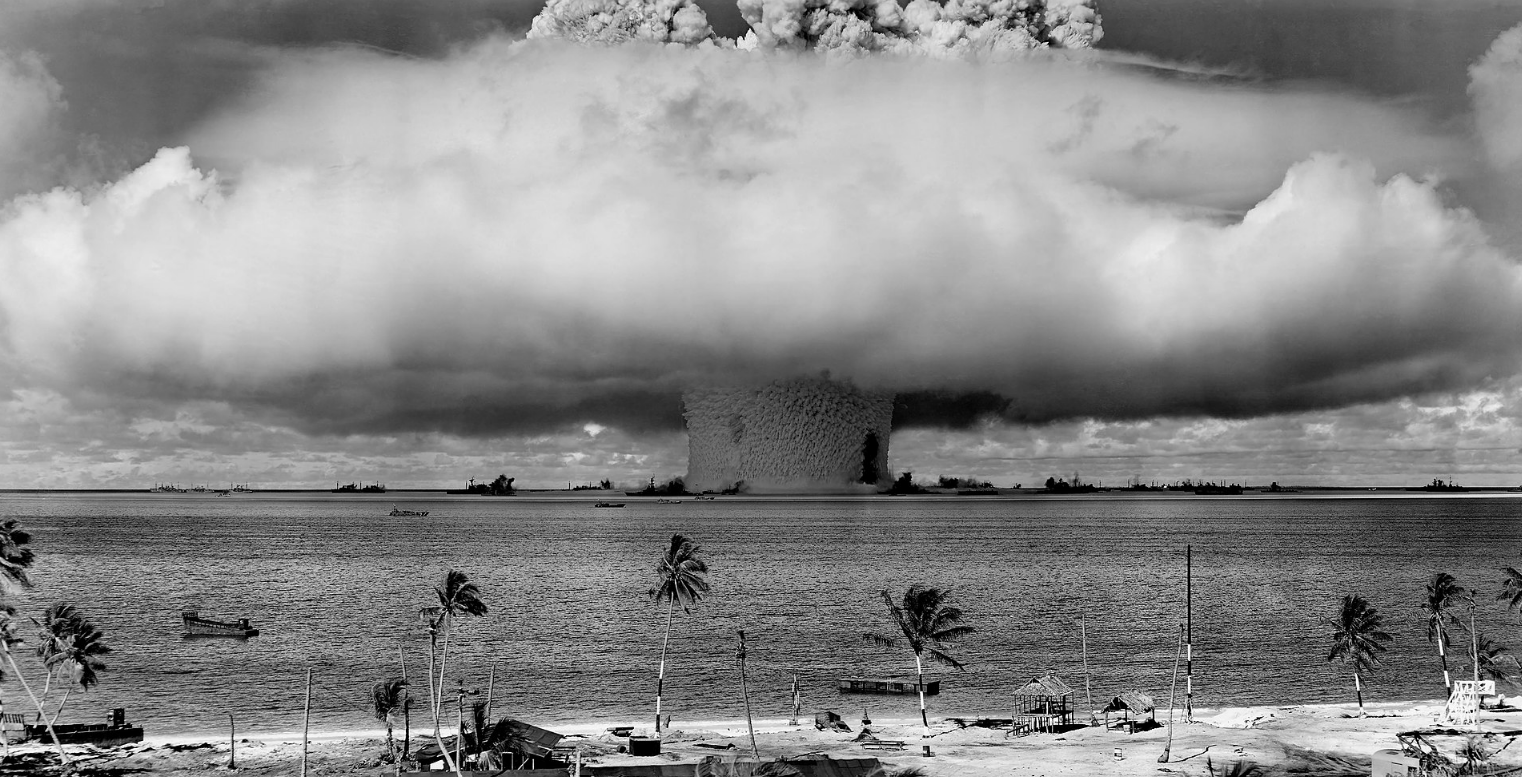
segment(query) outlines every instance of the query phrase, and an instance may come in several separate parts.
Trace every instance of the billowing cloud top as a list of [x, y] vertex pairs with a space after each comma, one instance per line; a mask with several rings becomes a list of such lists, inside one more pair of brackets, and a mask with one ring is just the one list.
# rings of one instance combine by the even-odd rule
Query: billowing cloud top
[[[996, 397], [982, 406], [1021, 420], [1205, 413], [1241, 415], [1330, 406], [1465, 385], [1516, 372], [1522, 293], [1517, 265], [1445, 186], [1446, 179], [1487, 177], [1464, 144], [1405, 108], [1343, 94], [1228, 82], [1167, 79], [1093, 59], [944, 60], [909, 57], [838, 58], [785, 50], [801, 37], [851, 36], [824, 12], [925, 38], [972, 41], [993, 20], [1040, 12], [1051, 45], [1090, 36], [1085, 4], [909, 5], [896, 23], [863, 5], [797, 6], [799, 26], [757, 8], [778, 52], [660, 45], [703, 38], [691, 6], [593, 2], [551, 4], [593, 39], [614, 28], [634, 39], [616, 48], [497, 37], [433, 60], [354, 49], [281, 51], [244, 97], [109, 185], [30, 192], [0, 210], [0, 362], [10, 386], [44, 386], [73, 397], [223, 400], [308, 431], [498, 430], [586, 420], [637, 428], [679, 424], [675, 397], [684, 386], [821, 372], [913, 396]], [[0, 125], [42, 126], [59, 102], [34, 64], [14, 59], [0, 76], [35, 106], [5, 115]], [[1504, 58], [1475, 79], [1484, 96], [1518, 88]], [[1517, 116], [1500, 110], [1483, 121], [1486, 138], [1517, 137]]]

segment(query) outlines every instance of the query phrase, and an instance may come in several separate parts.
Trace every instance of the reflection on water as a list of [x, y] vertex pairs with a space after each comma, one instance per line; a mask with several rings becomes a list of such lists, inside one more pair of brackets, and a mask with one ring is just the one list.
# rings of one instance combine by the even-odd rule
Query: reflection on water
[[[850, 717], [865, 704], [877, 718], [913, 714], [913, 698], [839, 696], [836, 676], [912, 673], [913, 657], [868, 645], [861, 633], [888, 627], [876, 592], [919, 582], [951, 589], [978, 633], [954, 649], [971, 671], [946, 678], [931, 714], [1004, 715], [1010, 689], [1051, 669], [1083, 692], [1078, 618], [1085, 615], [1094, 698], [1136, 688], [1166, 700], [1178, 625], [1184, 618], [1184, 545], [1193, 544], [1196, 705], [1351, 701], [1351, 677], [1325, 660], [1329, 629], [1321, 623], [1344, 593], [1359, 592], [1382, 610], [1396, 640], [1368, 692], [1371, 699], [1439, 697], [1442, 677], [1418, 608], [1424, 579], [1440, 569], [1481, 590], [1478, 620], [1504, 644], [1514, 621], [1494, 599], [1503, 567], [1518, 561], [1518, 501], [1506, 498], [1334, 499], [1200, 499], [718, 501], [596, 510], [587, 502], [461, 497], [238, 494], [235, 498], [145, 495], [0, 495], [0, 510], [34, 532], [39, 561], [22, 611], [35, 614], [52, 601], [72, 601], [102, 627], [114, 649], [99, 687], [71, 698], [65, 720], [92, 721], [119, 705], [154, 734], [221, 730], [230, 711], [243, 732], [299, 729], [305, 669], [314, 668], [314, 727], [371, 728], [370, 684], [400, 672], [403, 657], [413, 678], [427, 671], [427, 639], [416, 616], [447, 568], [461, 568], [479, 585], [492, 613], [464, 623], [450, 645], [449, 674], [483, 690], [494, 664], [496, 709], [548, 724], [578, 719], [637, 722], [650, 718], [664, 611], [648, 600], [655, 559], [673, 531], [695, 537], [710, 565], [712, 594], [689, 615], [676, 611], [664, 708], [677, 722], [742, 716], [734, 631], [746, 629], [751, 698], [761, 719], [787, 716], [792, 672], [801, 676], [806, 710], [835, 709]], [[249, 640], [181, 638], [180, 612], [191, 608], [218, 620], [249, 617], [262, 634]], [[426, 519], [387, 516], [392, 504], [431, 511]], [[0, 688], [14, 710], [21, 689], [8, 678]]]

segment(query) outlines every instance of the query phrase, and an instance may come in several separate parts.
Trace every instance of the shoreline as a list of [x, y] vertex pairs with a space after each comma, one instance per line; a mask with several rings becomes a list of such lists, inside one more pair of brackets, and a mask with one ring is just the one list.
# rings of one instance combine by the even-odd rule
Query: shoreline
[[[1250, 720], [1289, 711], [1323, 715], [1357, 716], [1357, 704], [1317, 702], [1258, 705], [1194, 707], [1195, 724], [1203, 723], [1220, 728], [1239, 728], [1231, 720]], [[594, 738], [607, 734], [610, 728], [632, 726], [635, 736], [653, 736], [653, 726], [648, 723], [629, 723], [627, 719], [580, 720], [559, 722], [511, 714], [496, 717], [512, 717], [567, 737]], [[1442, 713], [1445, 702], [1440, 699], [1414, 699], [1395, 701], [1364, 701], [1367, 718], [1436, 716]], [[682, 735], [702, 734], [723, 737], [748, 737], [747, 722], [743, 719], [684, 720], [673, 719], [667, 731]], [[145, 735], [143, 742], [152, 745], [227, 744], [228, 735], [201, 730]], [[385, 726], [378, 723], [374, 727], [312, 729], [307, 736], [310, 743], [364, 739], [385, 740]], [[753, 720], [756, 735], [771, 735], [814, 730], [813, 715], [820, 710], [806, 710], [801, 713], [798, 726], [789, 725], [786, 718], [760, 718]], [[237, 731], [238, 742], [299, 743], [302, 737], [300, 729], [265, 731]], [[874, 716], [872, 728], [920, 728], [919, 717], [912, 715]], [[978, 715], [948, 715], [930, 716], [931, 728], [942, 732], [960, 730], [952, 719], [972, 720]], [[421, 729], [415, 719], [412, 737], [414, 743], [431, 737], [431, 727]], [[841, 715], [854, 732], [860, 729], [859, 720]], [[1158, 723], [1166, 725], [1167, 709], [1159, 707], [1157, 714]], [[440, 727], [443, 737], [453, 736], [456, 729], [452, 725]], [[1175, 708], [1175, 723], [1183, 724], [1182, 706]], [[393, 733], [400, 740], [402, 730], [398, 726]]]
[[[1369, 759], [1378, 750], [1398, 748], [1397, 733], [1431, 728], [1444, 707], [1439, 699], [1366, 702], [1367, 717], [1358, 717], [1356, 703], [1196, 708], [1193, 723], [1185, 723], [1177, 707], [1170, 733], [1167, 709], [1157, 711], [1158, 725], [1135, 732], [1082, 725], [1057, 732], [1011, 736], [1009, 730], [958, 726], [945, 717], [933, 718], [930, 736], [925, 738], [917, 716], [873, 719], [872, 736], [902, 744], [902, 749], [866, 748], [858, 721], [847, 720], [851, 732], [817, 731], [810, 712], [792, 727], [782, 717], [756, 720], [756, 739], [762, 760], [820, 755], [836, 758], [876, 758], [895, 771], [916, 768], [926, 777], [987, 777], [1077, 775], [1108, 777], [1155, 776], [1158, 771], [1204, 776], [1208, 762], [1219, 770], [1238, 760], [1278, 769], [1334, 766], [1343, 773], [1368, 773]], [[562, 735], [585, 755], [586, 763], [611, 766], [658, 763], [692, 763], [707, 758], [750, 760], [750, 741], [744, 720], [675, 721], [664, 737], [660, 756], [636, 757], [620, 751], [627, 740], [610, 735], [607, 720], [558, 725], [527, 720]], [[179, 734], [148, 737], [143, 743], [110, 750], [68, 746], [79, 757], [119, 768], [183, 777], [225, 767], [232, 750], [226, 737]], [[309, 733], [308, 759], [315, 774], [348, 773], [378, 777], [391, 774], [394, 767], [384, 762], [384, 727], [362, 729], [328, 729]], [[237, 772], [254, 775], [287, 775], [302, 760], [301, 735], [298, 731], [240, 733], [236, 744]], [[1522, 730], [1522, 710], [1483, 711], [1482, 722], [1489, 731]], [[52, 746], [29, 742], [12, 752], [51, 751]], [[414, 748], [432, 739], [431, 732], [413, 736]], [[1507, 762], [1522, 759], [1522, 754], [1503, 751], [1499, 757]]]

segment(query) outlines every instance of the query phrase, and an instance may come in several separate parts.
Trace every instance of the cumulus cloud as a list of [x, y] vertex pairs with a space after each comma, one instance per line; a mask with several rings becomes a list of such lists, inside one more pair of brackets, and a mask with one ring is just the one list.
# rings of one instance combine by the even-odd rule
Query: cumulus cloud
[[[243, 100], [110, 186], [20, 196], [0, 213], [0, 362], [33, 383], [69, 394], [225, 401], [310, 432], [437, 430], [477, 434], [593, 421], [626, 429], [678, 427], [680, 390], [714, 380], [767, 380], [828, 369], [867, 388], [988, 398], [1004, 417], [1027, 420], [1193, 413], [1250, 414], [1329, 406], [1465, 385], [1514, 370], [1521, 311], [1516, 263], [1491, 245], [1480, 222], [1445, 202], [1440, 176], [1463, 171], [1455, 145], [1408, 111], [1344, 95], [1157, 79], [1129, 69], [1049, 58], [996, 62], [854, 59], [638, 44], [609, 48], [492, 40], [437, 61], [350, 50], [286, 53]], [[954, 407], [920, 411], [920, 418], [947, 418]]]
[[1098, 13], [1093, 0], [912, 0], [902, 8], [896, 0], [739, 0], [740, 13], [751, 28], [741, 45], [746, 48], [812, 48], [826, 51], [916, 53], [944, 56], [964, 54], [998, 54], [1050, 47], [1075, 49], [1091, 47], [1102, 35]]
[[690, 0], [549, 0], [533, 21], [528, 38], [562, 38], [584, 43], [618, 44], [633, 41], [694, 45], [714, 39], [714, 33], [703, 10]]

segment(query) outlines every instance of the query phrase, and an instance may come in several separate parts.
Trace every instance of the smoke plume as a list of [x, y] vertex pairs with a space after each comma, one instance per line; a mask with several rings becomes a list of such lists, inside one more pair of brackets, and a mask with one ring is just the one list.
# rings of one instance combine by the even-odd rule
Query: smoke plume
[[[244, 96], [124, 176], [99, 188], [60, 188], [18, 196], [0, 210], [0, 361], [10, 381], [97, 405], [221, 401], [291, 428], [325, 432], [439, 430], [484, 433], [590, 421], [630, 428], [680, 427], [679, 393], [710, 382], [761, 382], [827, 370], [866, 389], [948, 400], [946, 408], [905, 406], [903, 418], [956, 419], [974, 406], [1023, 421], [1192, 414], [1248, 415], [1389, 399], [1515, 374], [1522, 303], [1517, 265], [1445, 185], [1475, 172], [1464, 144], [1409, 108], [1315, 89], [1165, 78], [1095, 58], [824, 57], [812, 52], [655, 45], [690, 41], [685, 6], [556, 5], [594, 39], [615, 28], [638, 40], [611, 48], [495, 38], [432, 61], [348, 48], [280, 52]], [[1499, 108], [1482, 120], [1501, 141], [1489, 159], [1505, 165], [1518, 117]], [[798, 32], [767, 21], [779, 49], [819, 44], [800, 9]], [[1506, 95], [1517, 75], [1498, 66], [1483, 92]], [[981, 12], [957, 5], [965, 36]]]

